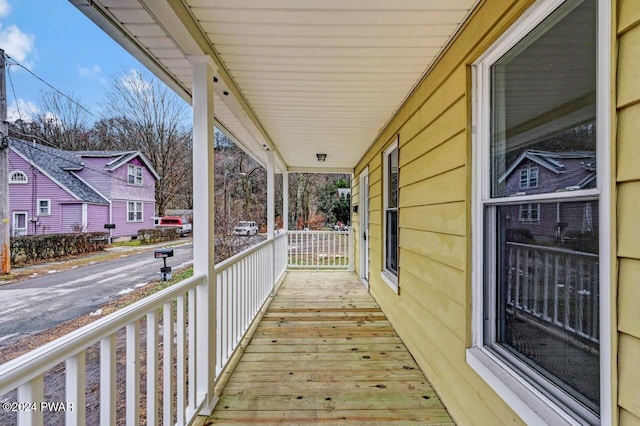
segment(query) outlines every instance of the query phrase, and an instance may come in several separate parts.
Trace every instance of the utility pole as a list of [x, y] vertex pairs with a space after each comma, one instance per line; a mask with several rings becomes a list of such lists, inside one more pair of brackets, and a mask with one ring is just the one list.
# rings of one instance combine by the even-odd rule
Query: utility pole
[[8, 173], [8, 142], [7, 119], [7, 103], [5, 74], [6, 62], [5, 54], [4, 50], [0, 49], [0, 273], [5, 274], [10, 274], [10, 239], [9, 216], [9, 196]]

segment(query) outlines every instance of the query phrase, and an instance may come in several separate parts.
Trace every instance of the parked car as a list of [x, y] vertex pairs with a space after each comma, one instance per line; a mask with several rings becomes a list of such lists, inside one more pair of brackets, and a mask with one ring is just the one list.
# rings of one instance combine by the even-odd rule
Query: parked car
[[258, 227], [255, 221], [241, 221], [234, 227], [233, 234], [236, 235], [243, 235], [247, 236], [252, 235], [256, 235], [258, 231]]
[[156, 225], [157, 228], [177, 228], [180, 235], [183, 236], [192, 233], [192, 224], [188, 222], [188, 220], [178, 216], [166, 216], [164, 217], [160, 217]]

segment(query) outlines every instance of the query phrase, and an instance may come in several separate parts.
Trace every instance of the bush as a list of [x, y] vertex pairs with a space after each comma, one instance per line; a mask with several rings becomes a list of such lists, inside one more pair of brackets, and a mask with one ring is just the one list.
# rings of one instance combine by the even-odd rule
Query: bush
[[141, 244], [152, 244], [160, 242], [175, 240], [179, 238], [180, 236], [177, 228], [156, 228], [152, 229], [142, 229], [138, 231], [137, 239], [139, 240]]
[[12, 264], [31, 264], [58, 258], [103, 250], [108, 242], [108, 234], [104, 232], [92, 232], [88, 233], [53, 234], [29, 236], [12, 237], [10, 241], [11, 261]]

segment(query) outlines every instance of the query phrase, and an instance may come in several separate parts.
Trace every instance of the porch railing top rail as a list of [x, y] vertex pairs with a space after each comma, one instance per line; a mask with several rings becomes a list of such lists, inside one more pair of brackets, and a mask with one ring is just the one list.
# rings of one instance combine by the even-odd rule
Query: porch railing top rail
[[154, 309], [162, 307], [164, 303], [170, 302], [180, 295], [193, 289], [205, 281], [205, 275], [196, 275], [136, 302], [113, 313], [84, 326], [19, 357], [0, 365], [0, 396], [40, 375], [90, 346], [111, 335]]

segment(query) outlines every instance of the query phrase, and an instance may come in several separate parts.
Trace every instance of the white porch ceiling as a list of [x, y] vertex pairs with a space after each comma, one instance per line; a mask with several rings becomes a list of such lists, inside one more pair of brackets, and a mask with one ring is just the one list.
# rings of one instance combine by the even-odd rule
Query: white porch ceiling
[[[192, 78], [188, 55], [209, 54], [218, 66], [215, 107], [217, 122], [259, 160], [264, 163], [264, 145], [277, 150], [279, 167], [294, 170], [351, 171], [464, 21], [479, 0], [93, 0], [69, 0], [184, 98], [190, 102]], [[315, 153], [327, 153], [327, 162], [318, 164]]]

